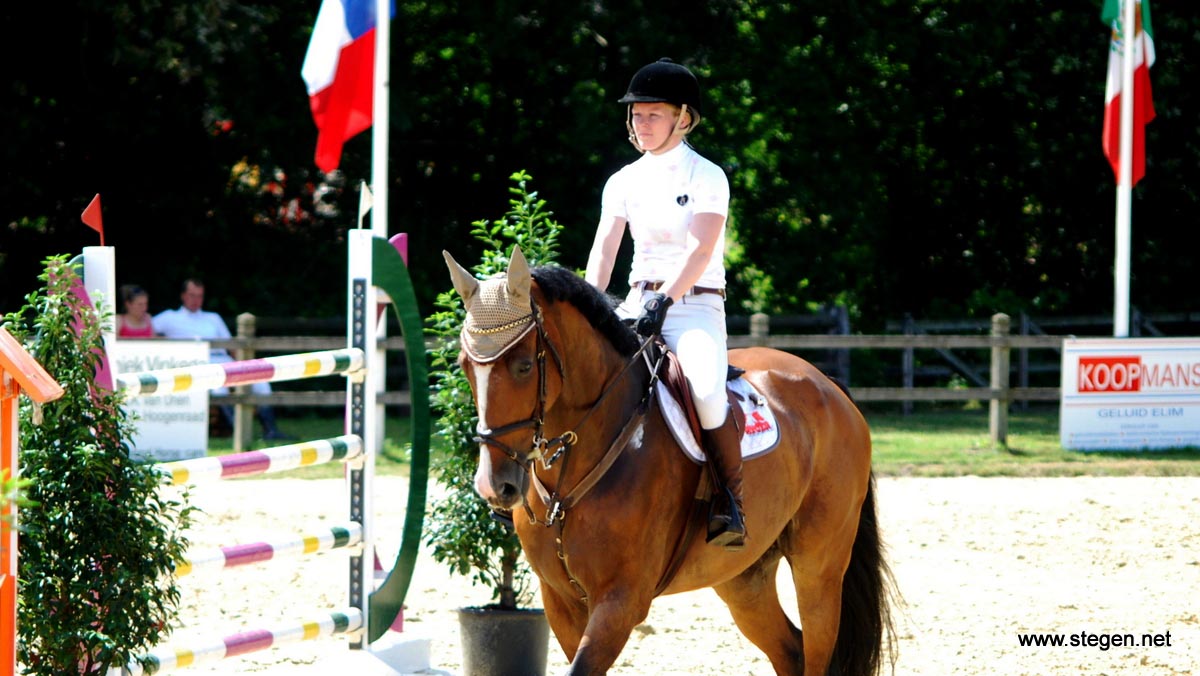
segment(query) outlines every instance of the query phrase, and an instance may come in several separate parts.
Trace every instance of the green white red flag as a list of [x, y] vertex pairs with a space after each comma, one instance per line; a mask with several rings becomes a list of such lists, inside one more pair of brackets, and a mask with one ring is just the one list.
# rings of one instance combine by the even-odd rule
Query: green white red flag
[[[1134, 60], [1133, 71], [1132, 170], [1131, 185], [1135, 185], [1145, 175], [1145, 127], [1155, 116], [1148, 69], [1155, 63], [1155, 53], [1149, 0], [1123, 0], [1136, 3], [1134, 29], [1132, 33]], [[1101, 18], [1111, 29], [1103, 130], [1103, 150], [1113, 169], [1116, 180], [1120, 183], [1120, 106], [1122, 93], [1123, 41], [1128, 33], [1122, 29], [1121, 0], [1104, 0]]]

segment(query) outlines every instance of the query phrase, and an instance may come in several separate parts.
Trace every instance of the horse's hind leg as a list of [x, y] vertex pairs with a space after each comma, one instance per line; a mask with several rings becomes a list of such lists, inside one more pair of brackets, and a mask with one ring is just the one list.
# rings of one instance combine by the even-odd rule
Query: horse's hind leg
[[729, 608], [736, 625], [746, 638], [766, 654], [776, 673], [781, 676], [798, 676], [803, 674], [803, 648], [801, 631], [795, 627], [783, 611], [776, 586], [776, 576], [780, 556], [777, 550], [771, 549], [762, 558], [735, 578], [713, 588]]
[[837, 639], [841, 614], [842, 586], [843, 575], [850, 557], [849, 545], [843, 548], [835, 545], [830, 538], [806, 537], [801, 533], [802, 542], [827, 542], [826, 547], [796, 548], [787, 555], [796, 589], [799, 614], [804, 631], [803, 655], [805, 668], [811, 673], [824, 675], [829, 668]]

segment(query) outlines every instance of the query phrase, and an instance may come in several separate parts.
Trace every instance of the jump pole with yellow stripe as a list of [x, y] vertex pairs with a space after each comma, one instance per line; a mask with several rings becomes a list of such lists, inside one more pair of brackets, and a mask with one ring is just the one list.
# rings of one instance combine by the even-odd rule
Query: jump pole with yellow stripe
[[311, 441], [240, 453], [162, 463], [157, 464], [156, 468], [165, 475], [170, 485], [181, 485], [211, 480], [218, 480], [262, 474], [274, 473], [338, 461], [348, 461], [360, 457], [363, 451], [362, 440], [354, 435], [344, 435], [328, 439]]
[[294, 537], [195, 550], [189, 550], [183, 560], [178, 562], [174, 574], [178, 578], [195, 572], [230, 568], [283, 558], [302, 556], [335, 549], [356, 547], [362, 543], [362, 525], [354, 522], [330, 526], [321, 532], [298, 535]]
[[191, 366], [118, 375], [116, 387], [130, 397], [158, 394], [208, 390], [224, 387], [257, 383], [286, 381], [338, 374], [351, 374], [364, 368], [365, 358], [362, 349], [348, 348], [344, 349], [305, 353], [222, 363]]
[[360, 609], [351, 607], [294, 623], [278, 625], [270, 628], [249, 630], [222, 637], [178, 645], [169, 645], [157, 648], [144, 656], [147, 665], [130, 664], [124, 672], [136, 676], [162, 673], [186, 667], [219, 661], [228, 658], [268, 649], [279, 645], [304, 641], [342, 634], [362, 633], [363, 619]]

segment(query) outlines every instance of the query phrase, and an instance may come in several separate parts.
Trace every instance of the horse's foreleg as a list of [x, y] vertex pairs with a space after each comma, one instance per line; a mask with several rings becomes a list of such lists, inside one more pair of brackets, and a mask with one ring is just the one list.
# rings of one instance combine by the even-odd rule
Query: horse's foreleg
[[542, 599], [547, 620], [568, 661], [573, 661], [586, 628], [588, 619], [586, 606], [574, 597], [565, 597], [547, 585], [542, 587]]
[[644, 621], [649, 609], [649, 599], [643, 602], [634, 601], [623, 594], [609, 594], [597, 599], [591, 609], [585, 630], [571, 664], [567, 672], [568, 676], [599, 676], [606, 674], [621, 652], [635, 626]]

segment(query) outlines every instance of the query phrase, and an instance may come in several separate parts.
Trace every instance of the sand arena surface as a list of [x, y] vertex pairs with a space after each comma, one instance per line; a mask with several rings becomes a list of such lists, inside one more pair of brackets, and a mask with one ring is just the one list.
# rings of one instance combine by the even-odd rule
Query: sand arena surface
[[[1100, 478], [988, 479], [968, 477], [951, 479], [884, 478], [878, 482], [880, 519], [903, 605], [897, 608], [897, 675], [1005, 674], [1030, 675], [1200, 674], [1200, 478]], [[334, 553], [222, 572], [199, 572], [183, 580], [184, 613], [175, 638], [219, 635], [302, 617], [346, 604], [347, 556]], [[772, 675], [766, 659], [736, 631], [715, 592], [701, 591], [657, 599], [645, 623], [637, 628], [611, 673], [615, 675]], [[212, 546], [260, 540], [272, 531], [295, 532], [344, 520], [347, 510], [342, 481], [240, 480], [195, 487], [194, 503], [206, 510], [192, 536], [196, 545]], [[407, 601], [406, 630], [431, 639], [434, 672], [458, 674], [461, 666], [456, 608], [489, 602], [489, 593], [436, 563], [423, 551]], [[336, 638], [291, 645], [178, 673], [264, 673], [273, 675], [344, 671], [313, 668], [347, 653], [344, 641]], [[382, 558], [390, 565], [399, 542], [406, 487], [404, 479], [379, 478], [374, 496]], [[1017, 638], [1022, 633], [1060, 634], [1092, 646], [1022, 647]], [[1170, 646], [1114, 646], [1108, 635], [1156, 635], [1163, 644], [1169, 631]], [[562, 674], [568, 664], [552, 638], [548, 674]], [[787, 573], [780, 576], [785, 608], [795, 607]]]

